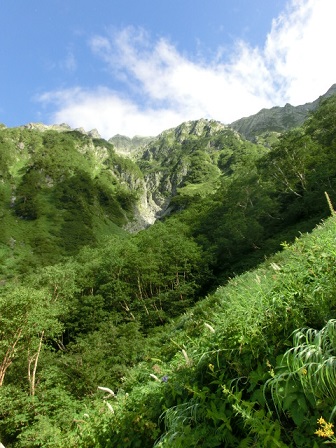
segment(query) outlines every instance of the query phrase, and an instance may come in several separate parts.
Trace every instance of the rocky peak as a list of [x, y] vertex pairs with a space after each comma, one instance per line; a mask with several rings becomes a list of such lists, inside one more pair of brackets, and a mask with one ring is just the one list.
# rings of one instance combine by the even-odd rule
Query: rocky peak
[[175, 128], [172, 128], [162, 132], [158, 137], [159, 140], [174, 140], [181, 143], [185, 140], [191, 136], [196, 136], [198, 137], [202, 135], [209, 136], [220, 130], [228, 128], [229, 127], [220, 122], [215, 120], [210, 120], [202, 118], [202, 119], [184, 122]]
[[95, 129], [93, 129], [86, 134], [89, 136], [89, 137], [97, 139], [101, 139], [101, 135], [99, 134], [98, 130], [94, 128]]
[[74, 129], [76, 131], [91, 138], [100, 139], [101, 139], [101, 137], [97, 129], [92, 129], [92, 130], [87, 132], [83, 127], [78, 128]]
[[108, 140], [108, 141], [113, 144], [114, 148], [116, 152], [126, 156], [131, 157], [148, 144], [156, 138], [148, 136], [150, 137], [137, 136], [137, 135], [132, 138], [123, 135], [117, 134]]

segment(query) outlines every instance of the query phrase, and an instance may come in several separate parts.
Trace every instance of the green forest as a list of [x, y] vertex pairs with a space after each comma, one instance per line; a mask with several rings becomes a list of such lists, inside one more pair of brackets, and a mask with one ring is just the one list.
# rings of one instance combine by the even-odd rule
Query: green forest
[[[319, 448], [328, 443], [336, 445], [333, 426], [336, 416], [336, 168], [336, 94], [323, 101], [302, 125], [282, 133], [266, 132], [249, 141], [234, 130], [215, 121], [199, 120], [164, 132], [127, 157], [118, 154], [111, 142], [90, 137], [78, 131], [0, 127], [0, 442], [7, 448], [51, 447], [86, 448], [293, 447]], [[148, 201], [162, 206], [154, 224], [128, 231], [139, 222], [140, 204]]]

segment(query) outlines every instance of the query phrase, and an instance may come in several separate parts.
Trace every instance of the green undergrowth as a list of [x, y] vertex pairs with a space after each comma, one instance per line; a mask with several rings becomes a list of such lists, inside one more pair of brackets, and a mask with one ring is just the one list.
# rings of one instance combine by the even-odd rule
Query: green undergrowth
[[[233, 279], [172, 323], [152, 333], [146, 340], [146, 358], [125, 375], [122, 385], [114, 397], [99, 390], [95, 398], [75, 420], [73, 432], [67, 436], [69, 446], [88, 447], [218, 447], [223, 446], [252, 447], [321, 447], [323, 440], [315, 434], [318, 419], [322, 417], [327, 421], [333, 418], [336, 392], [335, 382], [334, 353], [336, 346], [336, 337], [328, 337], [328, 348], [318, 362], [329, 362], [328, 374], [320, 369], [322, 385], [315, 371], [306, 365], [310, 360], [303, 357], [298, 369], [298, 349], [290, 349], [297, 345], [297, 330], [303, 328], [311, 328], [315, 339], [325, 326], [330, 326], [335, 314], [336, 272], [336, 221], [334, 216], [316, 228], [311, 235], [304, 235], [291, 246], [284, 244], [284, 250], [263, 263], [259, 268]], [[312, 336], [306, 343], [315, 344]]]

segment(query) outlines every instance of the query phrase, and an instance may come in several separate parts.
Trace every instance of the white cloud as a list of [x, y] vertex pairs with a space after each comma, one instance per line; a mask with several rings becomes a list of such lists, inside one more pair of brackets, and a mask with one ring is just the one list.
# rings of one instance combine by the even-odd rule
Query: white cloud
[[134, 102], [126, 98], [122, 98], [119, 93], [113, 91], [103, 87], [99, 87], [93, 91], [77, 88], [55, 91], [47, 93], [40, 96], [39, 100], [46, 104], [52, 102], [56, 107], [56, 112], [53, 113], [50, 122], [53, 123], [65, 123], [70, 124], [73, 128], [82, 127], [87, 130], [96, 128], [104, 138], [108, 138], [118, 133], [131, 136], [138, 135], [156, 135], [169, 126], [175, 124], [181, 123], [185, 118], [182, 114], [169, 108], [157, 110], [158, 109], [148, 108], [144, 111]]
[[282, 15], [273, 22], [271, 31], [268, 36], [265, 48], [265, 58], [273, 67], [274, 73], [283, 81], [283, 97], [293, 104], [301, 104], [315, 99], [326, 91], [336, 80], [336, 61], [334, 56], [335, 52], [336, 30], [335, 24], [336, 10], [336, 2], [332, 0], [293, 0]]
[[163, 38], [153, 43], [146, 31], [128, 28], [108, 36], [95, 36], [90, 43], [91, 51], [105, 62], [112, 78], [125, 83], [127, 95], [102, 86], [89, 91], [78, 87], [44, 94], [40, 99], [43, 103], [52, 103], [56, 110], [52, 115], [52, 122], [68, 122], [72, 127], [97, 128], [106, 139], [117, 133], [128, 135], [154, 135], [183, 121], [204, 117], [216, 119], [227, 123], [244, 116], [255, 113], [263, 107], [270, 107], [290, 102], [295, 105], [310, 101], [322, 94], [336, 81], [335, 60], [333, 56], [336, 31], [332, 23], [336, 12], [336, 0], [292, 0], [282, 14], [272, 24], [271, 30], [266, 39], [264, 48], [253, 48], [243, 41], [236, 43], [228, 60], [217, 59], [213, 61], [193, 60], [179, 53], [171, 43]]

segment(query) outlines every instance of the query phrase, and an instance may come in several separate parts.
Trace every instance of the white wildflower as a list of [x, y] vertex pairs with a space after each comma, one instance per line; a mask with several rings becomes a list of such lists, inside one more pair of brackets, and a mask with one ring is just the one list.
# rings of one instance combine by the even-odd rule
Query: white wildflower
[[213, 333], [215, 333], [215, 329], [209, 324], [205, 322], [204, 325]]
[[272, 261], [271, 266], [275, 271], [280, 271], [281, 269], [281, 267], [277, 264], [273, 262]]
[[152, 378], [157, 381], [161, 381], [160, 380], [156, 375], [151, 373], [150, 376]]
[[114, 410], [110, 403], [106, 401], [105, 402], [108, 408], [111, 412], [113, 414], [114, 414]]
[[110, 389], [106, 387], [104, 387], [98, 386], [98, 389], [108, 393], [107, 397], [111, 396], [115, 397], [115, 393]]

